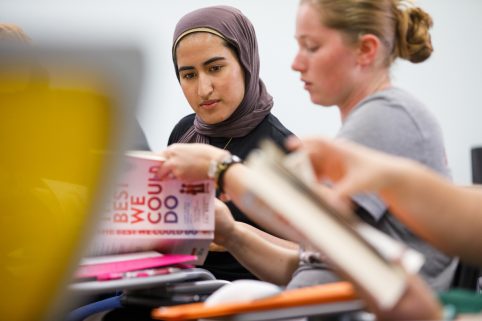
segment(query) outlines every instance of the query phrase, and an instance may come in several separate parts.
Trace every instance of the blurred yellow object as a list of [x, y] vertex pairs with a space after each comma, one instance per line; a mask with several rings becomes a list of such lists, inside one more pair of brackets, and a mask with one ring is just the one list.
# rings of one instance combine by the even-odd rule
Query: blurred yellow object
[[91, 214], [91, 200], [99, 183], [103, 162], [102, 157], [92, 157], [92, 151], [109, 149], [109, 136], [112, 117], [112, 107], [107, 97], [91, 89], [49, 88], [48, 84], [34, 81], [22, 91], [11, 91], [14, 81], [0, 78], [0, 224], [0, 285], [2, 295], [0, 299], [0, 315], [3, 320], [36, 320], [48, 308], [53, 296], [59, 291], [58, 287], [66, 277], [66, 265], [71, 263], [72, 254], [78, 251], [79, 241], [86, 226], [90, 221], [86, 216]]
[[[88, 77], [88, 71], [77, 66], [81, 73], [70, 74], [60, 67], [62, 76], [54, 75], [48, 68], [35, 73], [31, 64], [20, 60], [19, 65], [6, 64], [0, 53], [0, 320], [24, 321], [58, 319], [63, 315], [59, 311], [71, 307], [65, 297], [65, 284], [69, 281], [71, 273], [81, 255], [92, 224], [106, 181], [114, 166], [110, 151], [119, 150], [119, 133], [129, 128], [119, 128], [126, 113], [119, 107], [120, 93], [101, 86], [101, 70], [96, 70]], [[60, 57], [71, 57], [62, 52]]]

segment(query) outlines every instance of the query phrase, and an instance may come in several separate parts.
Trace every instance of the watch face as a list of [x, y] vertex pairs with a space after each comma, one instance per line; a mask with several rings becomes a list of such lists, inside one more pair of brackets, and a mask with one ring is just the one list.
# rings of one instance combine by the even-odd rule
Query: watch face
[[231, 155], [221, 161], [211, 160], [211, 161], [209, 165], [207, 174], [209, 178], [217, 180], [219, 176], [219, 174], [225, 170], [232, 164], [237, 163], [241, 163], [242, 161], [238, 156], [234, 155]]
[[239, 156], [233, 155], [232, 155], [231, 159], [233, 163], [240, 163], [242, 162], [241, 158], [237, 157]]

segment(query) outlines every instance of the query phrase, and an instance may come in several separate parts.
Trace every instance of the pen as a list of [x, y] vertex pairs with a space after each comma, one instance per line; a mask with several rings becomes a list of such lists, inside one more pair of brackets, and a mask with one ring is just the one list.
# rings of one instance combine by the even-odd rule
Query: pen
[[173, 305], [190, 303], [201, 302], [205, 301], [208, 295], [200, 295], [196, 294], [186, 295], [174, 295], [167, 297], [153, 297], [138, 295], [128, 292], [121, 295], [121, 301], [123, 306], [138, 306], [154, 308], [161, 306], [169, 306]]
[[151, 269], [142, 270], [120, 273], [107, 273], [96, 276], [98, 281], [106, 281], [122, 279], [138, 278], [169, 274], [175, 272], [179, 271], [182, 269], [173, 267], [167, 267], [169, 268]]

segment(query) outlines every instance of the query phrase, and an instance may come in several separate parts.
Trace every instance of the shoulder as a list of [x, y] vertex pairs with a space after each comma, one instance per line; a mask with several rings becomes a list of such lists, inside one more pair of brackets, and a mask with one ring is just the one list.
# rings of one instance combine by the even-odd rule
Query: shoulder
[[447, 175], [448, 171], [445, 161], [445, 151], [442, 132], [437, 120], [421, 102], [410, 94], [398, 88], [391, 88], [367, 98], [348, 116], [339, 132], [338, 136], [342, 137], [381, 151], [416, 160], [434, 169]]
[[260, 142], [265, 139], [270, 139], [275, 142], [279, 146], [284, 148], [284, 143], [287, 137], [291, 136], [292, 132], [285, 127], [274, 115], [268, 114], [256, 127], [245, 136], [234, 139], [229, 148], [230, 151], [243, 159], [254, 149], [259, 147]]
[[188, 129], [193, 125], [195, 117], [195, 112], [184, 117], [176, 124], [171, 132], [168, 142], [168, 145], [170, 145], [177, 142]]
[[358, 118], [369, 115], [370, 117], [381, 118], [390, 117], [391, 115], [402, 114], [409, 116], [415, 117], [421, 114], [428, 114], [428, 111], [424, 104], [411, 94], [399, 88], [389, 88], [389, 89], [379, 92], [364, 99], [353, 111], [349, 116], [348, 119], [353, 118], [351, 117]]
[[265, 132], [269, 136], [273, 138], [278, 138], [283, 139], [289, 136], [293, 135], [293, 133], [281, 123], [277, 117], [270, 113], [265, 118], [257, 127], [255, 131], [261, 132]]
[[439, 125], [435, 118], [424, 105], [424, 104], [406, 91], [396, 88], [389, 89], [368, 97], [357, 106], [347, 118], [340, 131], [340, 136], [363, 135], [382, 135], [390, 137], [391, 135], [405, 138], [409, 137], [422, 139], [432, 135], [432, 131], [439, 131]]

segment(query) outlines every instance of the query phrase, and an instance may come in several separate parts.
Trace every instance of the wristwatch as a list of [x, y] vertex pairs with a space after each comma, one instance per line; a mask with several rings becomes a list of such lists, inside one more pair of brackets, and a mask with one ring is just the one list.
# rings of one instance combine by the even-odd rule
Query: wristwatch
[[239, 157], [235, 155], [230, 154], [220, 160], [212, 160], [209, 166], [208, 171], [208, 177], [214, 179], [217, 191], [220, 193], [224, 193], [223, 186], [223, 180], [225, 173], [230, 166], [237, 163], [242, 163], [242, 161]]

